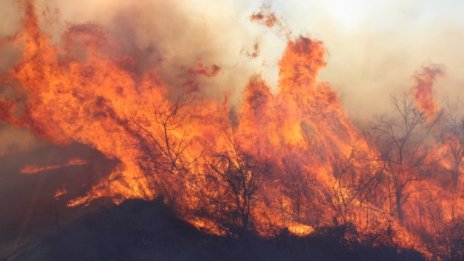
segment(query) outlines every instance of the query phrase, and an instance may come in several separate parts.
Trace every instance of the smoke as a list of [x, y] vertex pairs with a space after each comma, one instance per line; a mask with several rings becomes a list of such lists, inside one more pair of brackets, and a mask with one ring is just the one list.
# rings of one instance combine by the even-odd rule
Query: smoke
[[[245, 29], [242, 21], [248, 21], [249, 12], [244, 12], [245, 6], [231, 2], [218, 4], [214, 1], [203, 1], [200, 5], [185, 1], [144, 0], [140, 1], [80, 1], [78, 5], [70, 1], [43, 1], [39, 0], [35, 2], [39, 12], [41, 27], [57, 42], [71, 24], [91, 24], [102, 28], [116, 48], [118, 57], [127, 56], [133, 58], [132, 72], [140, 75], [148, 70], [155, 68], [160, 78], [174, 93], [188, 89], [200, 90], [209, 97], [222, 99], [225, 92], [231, 100], [239, 101], [241, 90], [245, 85], [249, 77], [257, 71], [252, 67], [260, 61], [251, 61], [243, 52], [254, 42], [253, 33]], [[21, 21], [22, 13], [20, 4], [13, 0], [0, 2], [0, 9], [6, 20], [0, 27], [0, 35], [3, 39], [15, 35]], [[1, 127], [2, 140], [7, 140], [0, 145], [5, 150], [23, 150], [35, 143], [33, 135], [25, 131], [7, 127]], [[12, 68], [19, 57], [21, 50], [0, 41], [1, 56], [0, 71], [5, 72]], [[0, 94], [4, 95], [9, 90], [8, 86], [0, 86]]]
[[14, 1], [0, 1], [0, 15], [2, 18], [2, 22], [0, 25], [0, 73], [4, 72], [10, 68], [18, 57], [18, 52], [14, 50], [11, 46], [5, 44], [1, 39], [9, 36], [15, 33], [18, 28], [20, 20], [19, 11], [18, 7]]
[[0, 14], [2, 18], [2, 22], [0, 25], [0, 36], [3, 37], [10, 35], [14, 33], [15, 33], [18, 28], [19, 22], [20, 21], [19, 10], [18, 6], [15, 1], [9, 0], [5, 1], [1, 1], [0, 4]]
[[0, 157], [9, 154], [19, 153], [25, 151], [37, 148], [44, 145], [44, 144], [36, 139], [30, 132], [30, 131], [19, 129], [0, 123]]
[[464, 54], [460, 50], [464, 40], [462, 13], [464, 9], [463, 1], [448, 0], [439, 2], [430, 0], [422, 1], [371, 1], [361, 0], [347, 1], [337, 0], [304, 2], [296, 0], [283, 1], [275, 0], [274, 7], [286, 18], [290, 28], [296, 33], [309, 34], [323, 41], [328, 50], [327, 67], [321, 74], [321, 79], [328, 81], [338, 92], [350, 116], [360, 119], [370, 118], [373, 114], [388, 113], [391, 109], [389, 98], [390, 94], [402, 93], [414, 84], [414, 72], [421, 68], [430, 64], [443, 64], [446, 68], [446, 78], [440, 81], [437, 91], [439, 101], [446, 97], [462, 97], [461, 87], [464, 82], [460, 68], [464, 68]]
[[[210, 0], [194, 3], [185, 0], [179, 1], [146, 0], [136, 1], [93, 1], [85, 0], [78, 2], [50, 0], [52, 1], [37, 0], [36, 5], [39, 9], [42, 28], [58, 42], [61, 35], [70, 24], [94, 24], [103, 28], [116, 45], [120, 55], [127, 55], [134, 58], [134, 71], [138, 74], [154, 67], [163, 81], [175, 91], [193, 85], [201, 89], [209, 96], [222, 99], [224, 91], [238, 100], [249, 76], [259, 71], [263, 60], [251, 61], [245, 54], [254, 44], [257, 26], [250, 26], [249, 17], [251, 10], [249, 4], [226, 1], [220, 3]], [[0, 36], [10, 36], [16, 32], [21, 16], [21, 11], [18, 4], [15, 0], [2, 1], [0, 8], [7, 14], [7, 22], [0, 27]], [[213, 77], [204, 77], [204, 75], [191, 75], [191, 70], [200, 63], [208, 67], [217, 65], [222, 71]], [[12, 59], [2, 59], [0, 69], [6, 70], [11, 67], [17, 57], [12, 54], [11, 50], [6, 51], [2, 47], [2, 58], [9, 54]]]
[[[223, 1], [205, 0], [200, 2], [183, 0], [174, 1], [148, 0], [133, 1], [127, 0], [116, 1], [108, 0], [95, 1], [89, 0], [74, 1], [38, 0], [37, 4], [40, 10], [42, 27], [59, 42], [59, 36], [69, 24], [91, 23], [103, 27], [114, 40], [122, 53], [135, 58], [134, 71], [139, 73], [155, 67], [160, 77], [173, 90], [198, 89], [211, 98], [222, 99], [226, 93], [233, 104], [238, 102], [250, 75], [259, 74], [276, 92], [278, 63], [286, 42], [278, 32], [250, 21], [250, 16], [260, 9], [262, 2], [238, 1], [227, 0]], [[458, 51], [464, 41], [463, 20], [459, 17], [464, 5], [451, 0], [436, 3], [432, 1], [386, 1], [374, 4], [363, 0], [349, 1], [334, 0], [319, 2], [304, 2], [296, 0], [275, 0], [266, 2], [270, 7], [276, 20], [281, 21], [297, 35], [309, 35], [323, 41], [328, 51], [327, 66], [321, 73], [321, 79], [330, 82], [338, 92], [350, 116], [365, 119], [375, 114], [387, 112], [390, 107], [388, 95], [408, 89], [414, 82], [413, 74], [418, 68], [431, 63], [445, 64], [447, 77], [440, 84], [437, 93], [441, 100], [444, 96], [460, 97], [459, 87], [464, 83], [459, 68], [464, 68], [464, 54]], [[18, 28], [21, 16], [21, 9], [15, 0], [5, 0], [0, 2], [0, 13], [4, 19], [0, 25], [0, 37], [12, 36]], [[13, 66], [21, 51], [10, 46], [1, 46], [0, 51], [0, 71], [4, 72]], [[207, 68], [221, 68], [211, 76], [193, 73], [199, 64]]]
[[[385, 1], [374, 4], [363, 0], [349, 1], [332, 0], [321, 2], [310, 2], [274, 0], [267, 2], [273, 10], [276, 19], [282, 18], [295, 35], [310, 35], [323, 41], [329, 52], [327, 68], [322, 72], [322, 79], [331, 82], [339, 92], [351, 113], [369, 116], [366, 112], [372, 113], [385, 110], [389, 107], [388, 95], [405, 89], [412, 84], [413, 72], [430, 63], [446, 64], [448, 79], [442, 83], [447, 87], [441, 89], [440, 96], [456, 94], [463, 80], [458, 69], [463, 67], [464, 56], [458, 51], [464, 40], [463, 19], [459, 18], [463, 5], [450, 0], [437, 3], [433, 1]], [[97, 2], [88, 0], [79, 1], [78, 5], [73, 1], [39, 0], [39, 6], [49, 10], [48, 15], [57, 15], [64, 26], [68, 23], [95, 23], [108, 29], [127, 53], [136, 58], [138, 71], [157, 66], [162, 79], [175, 88], [184, 87], [192, 80], [212, 96], [221, 97], [224, 90], [238, 100], [248, 77], [243, 76], [260, 72], [274, 89], [276, 82], [277, 63], [285, 43], [268, 28], [250, 23], [250, 15], [258, 10], [262, 2], [234, 1], [228, 0], [220, 2], [209, 0], [199, 3], [185, 0], [175, 1], [148, 0], [134, 1], [125, 0], [119, 1], [102, 0]], [[0, 28], [0, 35], [11, 34], [17, 28], [19, 12], [14, 0], [8, 0], [1, 3], [4, 20]], [[207, 66], [218, 65], [222, 72], [212, 78], [202, 77], [186, 80], [189, 70], [200, 62]], [[252, 53], [255, 43], [259, 43], [260, 56], [250, 60], [245, 54]], [[374, 111], [362, 109], [374, 105]]]
[[[178, 1], [147, 0], [135, 1], [91, 1], [85, 0], [80, 2], [78, 7], [73, 1], [40, 1], [40, 6], [52, 6], [59, 10], [59, 16], [64, 25], [69, 24], [91, 23], [103, 27], [123, 54], [134, 58], [134, 69], [136, 73], [141, 73], [150, 69], [155, 68], [161, 79], [175, 92], [181, 90], [194, 88], [202, 90], [205, 95], [215, 98], [223, 98], [224, 91], [238, 100], [248, 77], [257, 71], [256, 65], [259, 61], [249, 63], [249, 58], [242, 52], [253, 44], [255, 33], [248, 20], [249, 13], [245, 4], [238, 4], [231, 1], [218, 2], [209, 0], [196, 3], [184, 0]], [[220, 68], [219, 72], [212, 77], [202, 74], [192, 74], [200, 64], [207, 68]]]

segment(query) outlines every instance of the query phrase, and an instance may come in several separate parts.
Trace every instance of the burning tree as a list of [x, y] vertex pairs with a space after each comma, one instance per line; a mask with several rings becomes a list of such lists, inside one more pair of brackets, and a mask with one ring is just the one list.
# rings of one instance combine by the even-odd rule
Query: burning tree
[[268, 163], [257, 160], [252, 156], [240, 150], [235, 143], [231, 143], [231, 150], [227, 152], [219, 154], [213, 156], [209, 166], [211, 170], [210, 174], [214, 176], [223, 184], [227, 184], [225, 192], [222, 196], [225, 203], [232, 199], [232, 208], [221, 214], [228, 216], [228, 221], [224, 222], [230, 224], [228, 226], [230, 231], [235, 232], [247, 231], [252, 227], [251, 220], [252, 211], [256, 198], [256, 194], [264, 182], [264, 175], [271, 169]]
[[459, 186], [459, 179], [461, 175], [462, 169], [461, 171], [464, 154], [464, 119], [460, 118], [457, 114], [457, 108], [450, 105], [448, 100], [446, 113], [444, 116], [445, 119], [444, 130], [441, 132], [444, 146], [440, 149], [446, 149], [445, 156], [448, 160], [449, 158], [450, 163], [448, 167], [450, 174], [451, 172], [453, 186], [456, 188]]
[[382, 191], [381, 187], [384, 180], [382, 170], [377, 167], [375, 160], [368, 155], [360, 154], [354, 147], [348, 157], [339, 157], [334, 159], [332, 163], [332, 171], [336, 181], [331, 188], [333, 189], [330, 205], [336, 212], [336, 223], [342, 222], [342, 224], [347, 224], [356, 222], [357, 215], [365, 212], [365, 227], [367, 231], [370, 231], [369, 211], [373, 208], [381, 209], [381, 201], [382, 196], [380, 192]]
[[435, 250], [433, 251], [438, 254], [437, 257], [445, 258], [449, 260], [462, 260], [464, 257], [464, 221], [461, 217], [461, 219], [457, 219], [450, 222], [442, 229], [435, 235], [435, 239], [432, 243], [431, 248]]
[[[315, 196], [313, 192], [308, 188], [308, 176], [303, 169], [301, 162], [297, 155], [289, 155], [282, 159], [283, 171], [285, 177], [282, 181], [283, 185], [281, 194], [282, 193], [293, 199], [292, 203], [292, 207], [291, 211], [292, 219], [298, 222], [302, 222], [302, 218], [305, 213], [306, 204], [308, 198]], [[283, 206], [283, 202], [281, 202], [281, 206], [282, 216], [283, 222], [286, 222], [285, 211], [285, 207]]]
[[173, 102], [162, 101], [154, 102], [152, 106], [153, 119], [148, 120], [135, 112], [135, 116], [129, 118], [128, 122], [133, 125], [134, 132], [139, 133], [140, 142], [138, 144], [145, 153], [140, 163], [148, 173], [165, 174], [179, 174], [186, 171], [190, 165], [194, 162], [195, 158], [191, 160], [187, 159], [185, 153], [187, 149], [193, 142], [186, 126], [188, 126], [191, 114], [188, 110], [187, 105], [193, 101], [192, 97], [184, 95], [179, 97]]
[[376, 144], [379, 149], [379, 159], [382, 163], [384, 170], [389, 208], [391, 214], [395, 213], [400, 222], [403, 222], [405, 217], [404, 205], [412, 192], [407, 186], [412, 183], [421, 179], [426, 172], [428, 152], [427, 149], [427, 138], [429, 138], [431, 127], [427, 122], [425, 115], [417, 109], [409, 97], [405, 96], [398, 98], [392, 96], [392, 103], [394, 107], [397, 118], [379, 117], [372, 123], [372, 133]]

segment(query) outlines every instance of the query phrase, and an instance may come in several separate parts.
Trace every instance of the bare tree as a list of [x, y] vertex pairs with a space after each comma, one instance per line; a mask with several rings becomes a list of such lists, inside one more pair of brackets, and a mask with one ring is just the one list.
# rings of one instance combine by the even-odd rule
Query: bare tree
[[230, 218], [232, 230], [245, 231], [251, 229], [251, 212], [255, 202], [257, 193], [264, 181], [264, 174], [270, 170], [269, 163], [259, 161], [249, 154], [241, 150], [230, 139], [232, 149], [224, 153], [214, 155], [209, 165], [213, 175], [217, 176], [220, 182], [227, 185], [227, 189], [223, 197], [232, 201], [233, 209], [228, 212]]
[[[299, 159], [296, 155], [289, 155], [282, 159], [283, 170], [285, 174], [285, 178], [281, 180], [283, 187], [281, 189], [282, 193], [288, 194], [288, 195], [292, 200], [292, 218], [298, 222], [301, 222], [303, 205], [305, 201], [305, 198], [307, 198], [311, 192], [308, 188], [308, 181], [307, 181]], [[282, 219], [285, 223], [284, 209], [282, 205], [281, 209], [282, 215]]]
[[333, 199], [331, 203], [337, 214], [337, 224], [338, 222], [338, 218], [341, 218], [344, 224], [348, 223], [349, 219], [349, 213], [353, 206], [355, 199], [354, 193], [351, 193], [350, 189], [353, 185], [354, 176], [356, 175], [355, 170], [353, 164], [353, 158], [352, 152], [348, 158], [344, 158], [340, 157], [332, 161], [332, 171], [335, 178], [337, 182], [332, 186], [333, 194]]
[[148, 119], [141, 119], [135, 116], [129, 118], [129, 123], [139, 141], [138, 145], [144, 153], [144, 157], [141, 158], [141, 164], [148, 173], [161, 173], [175, 174], [186, 171], [193, 162], [201, 156], [199, 155], [192, 160], [188, 160], [185, 156], [186, 150], [194, 143], [187, 127], [191, 118], [191, 113], [188, 107], [194, 100], [193, 96], [181, 95], [173, 102], [161, 101], [152, 104], [152, 117]]
[[392, 103], [394, 106], [395, 118], [379, 117], [373, 122], [371, 128], [374, 140], [380, 152], [380, 160], [383, 164], [384, 172], [386, 176], [386, 184], [391, 215], [394, 210], [401, 223], [404, 219], [404, 204], [408, 199], [411, 192], [406, 190], [407, 186], [411, 183], [419, 179], [424, 172], [427, 156], [426, 143], [433, 123], [427, 123], [426, 119], [423, 113], [419, 111], [409, 97], [405, 96], [400, 98], [392, 97]]
[[[163, 196], [176, 211], [182, 212], [187, 205], [185, 202], [189, 197], [187, 186], [189, 185], [185, 176], [191, 176], [198, 160], [202, 155], [201, 144], [197, 143], [190, 129], [193, 118], [191, 109], [196, 97], [189, 95], [180, 95], [173, 101], [153, 97], [152, 102], [147, 109], [142, 112], [136, 112], [125, 119], [123, 125], [135, 140], [135, 147], [138, 164], [145, 175], [140, 178], [145, 178], [157, 194]], [[192, 150], [192, 146], [199, 146], [197, 150]], [[185, 193], [178, 193], [181, 191]]]
[[350, 223], [353, 214], [353, 211], [356, 206], [360, 209], [364, 207], [368, 216], [370, 206], [375, 206], [378, 202], [377, 198], [380, 190], [380, 186], [382, 182], [382, 171], [377, 168], [372, 164], [375, 160], [368, 157], [368, 155], [358, 154], [355, 145], [347, 157], [340, 156], [332, 161], [332, 172], [337, 182], [332, 187], [333, 193], [331, 205], [337, 213], [338, 218], [341, 218], [344, 224]]
[[451, 167], [450, 171], [452, 176], [453, 184], [456, 188], [459, 182], [459, 178], [461, 175], [461, 169], [463, 161], [464, 153], [464, 120], [457, 115], [456, 108], [450, 105], [449, 100], [446, 103], [446, 112], [447, 112], [445, 116], [446, 122], [445, 128], [443, 136], [443, 140], [447, 147], [447, 154], [451, 161]]

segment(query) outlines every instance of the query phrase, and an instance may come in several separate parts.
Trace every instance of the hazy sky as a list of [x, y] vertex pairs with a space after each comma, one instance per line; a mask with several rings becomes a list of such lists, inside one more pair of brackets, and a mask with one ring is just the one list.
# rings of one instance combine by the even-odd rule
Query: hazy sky
[[288, 0], [286, 1], [275, 1], [276, 10], [281, 10], [283, 16], [288, 17], [288, 23], [295, 31], [306, 32], [323, 41], [327, 47], [329, 52], [327, 69], [322, 73], [322, 78], [331, 82], [341, 95], [349, 111], [379, 112], [388, 105], [388, 95], [411, 85], [411, 75], [422, 66], [433, 63], [442, 64], [448, 76], [437, 84], [437, 92], [443, 96], [463, 96], [461, 90], [464, 86], [464, 54], [461, 50], [464, 43], [464, 1], [452, 0], [410, 0], [406, 1], [394, 0], [372, 1], [363, 0], [345, 1], [341, 0], [321, 1], [306, 1]]
[[439, 1], [435, 0], [385, 0], [379, 1], [357, 0], [346, 1], [340, 0], [316, 1], [276, 0], [272, 2], [276, 12], [287, 21], [290, 28], [297, 34], [308, 34], [323, 41], [329, 52], [327, 68], [322, 72], [321, 78], [330, 82], [337, 90], [349, 112], [359, 117], [364, 114], [381, 113], [389, 106], [388, 95], [409, 87], [412, 83], [412, 75], [422, 66], [434, 63], [444, 65], [447, 77], [437, 83], [437, 91], [441, 97], [447, 96], [464, 98], [461, 90], [464, 86], [464, 53], [461, 49], [464, 44], [464, 1], [452, 0]]
[[[300, 34], [313, 37], [323, 41], [328, 51], [327, 59], [328, 65], [321, 73], [321, 80], [330, 82], [337, 91], [350, 115], [361, 118], [388, 111], [390, 94], [405, 90], [412, 85], [412, 75], [424, 65], [440, 64], [445, 68], [446, 78], [437, 83], [437, 91], [441, 97], [464, 98], [461, 90], [464, 86], [464, 14], [464, 0], [384, 0], [378, 1], [356, 0], [347, 1], [339, 0], [310, 1], [294, 0], [266, 1], [296, 36]], [[167, 75], [166, 79], [175, 85], [177, 77], [172, 69], [203, 59], [207, 63], [217, 63], [224, 69], [219, 76], [205, 83], [210, 93], [220, 96], [225, 89], [237, 98], [251, 73], [261, 73], [269, 82], [272, 87], [276, 89], [277, 63], [286, 42], [284, 37], [269, 29], [250, 22], [249, 17], [252, 12], [258, 10], [263, 1], [235, 0], [177, 0], [173, 1], [153, 0], [78, 0], [37, 0], [43, 8], [45, 2], [53, 9], [59, 10], [57, 17], [61, 24], [90, 22], [100, 24], [112, 32], [125, 44], [143, 50], [154, 44], [159, 52], [149, 59], [155, 60], [161, 53], [166, 65], [160, 69]], [[14, 34], [20, 14], [14, 0], [0, 0], [0, 35]], [[252, 60], [243, 54], [251, 49], [255, 40], [261, 43], [260, 58]], [[4, 66], [7, 54], [0, 52], [1, 57], [0, 66]], [[52, 27], [51, 32], [60, 30]]]
[[[448, 76], [437, 85], [440, 95], [460, 95], [460, 86], [464, 86], [464, 77], [460, 77], [464, 66], [464, 53], [460, 49], [464, 42], [464, 0], [379, 0], [375, 1], [361, 0], [335, 0], [313, 1], [291, 0], [254, 1], [244, 0], [177, 0], [173, 1], [145, 0], [134, 1], [130, 0], [80, 0], [78, 4], [70, 0], [37, 0], [41, 4], [45, 3], [58, 8], [61, 21], [74, 23], [95, 22], [114, 29], [122, 24], [114, 17], [129, 16], [134, 20], [135, 34], [126, 36], [138, 46], [147, 46], [152, 42], [162, 47], [165, 60], [171, 61], [196, 59], [203, 54], [210, 63], [218, 62], [224, 69], [223, 74], [212, 83], [230, 85], [211, 89], [219, 94], [225, 89], [233, 89], [236, 94], [245, 81], [244, 72], [261, 72], [275, 88], [277, 73], [277, 63], [286, 41], [270, 30], [249, 22], [249, 15], [258, 9], [263, 2], [270, 4], [278, 16], [283, 19], [295, 36], [308, 35], [323, 41], [328, 51], [328, 66], [322, 71], [321, 79], [329, 81], [338, 92], [350, 112], [362, 111], [375, 100], [377, 105], [373, 112], [379, 112], [388, 105], [388, 95], [412, 85], [411, 77], [421, 66], [434, 63], [443, 65]], [[262, 50], [260, 58], [252, 61], [241, 56], [256, 40], [260, 41]], [[14, 11], [2, 7], [2, 17], [6, 17], [2, 30], [17, 22]], [[3, 6], [14, 0], [2, 0]], [[181, 43], [187, 43], [188, 48], [180, 48]], [[120, 33], [123, 39], [127, 30]], [[237, 80], [237, 73], [242, 76]]]

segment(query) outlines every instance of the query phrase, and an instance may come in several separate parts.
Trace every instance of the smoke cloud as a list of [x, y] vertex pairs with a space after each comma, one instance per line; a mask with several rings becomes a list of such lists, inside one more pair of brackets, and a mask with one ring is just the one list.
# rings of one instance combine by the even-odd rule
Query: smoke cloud
[[438, 2], [430, 0], [422, 1], [368, 1], [364, 0], [344, 1], [339, 0], [303, 2], [296, 0], [283, 1], [275, 0], [273, 5], [287, 20], [290, 28], [296, 33], [309, 34], [323, 41], [328, 50], [327, 67], [321, 74], [322, 79], [330, 82], [340, 95], [345, 106], [351, 117], [362, 119], [369, 118], [372, 114], [389, 113], [390, 107], [389, 95], [401, 93], [414, 84], [414, 73], [425, 65], [440, 64], [446, 73], [446, 77], [437, 82], [437, 93], [439, 101], [447, 97], [462, 98], [461, 86], [464, 82], [460, 68], [464, 68], [464, 54], [459, 51], [464, 41], [464, 20], [461, 15], [464, 9], [463, 1], [446, 0]]
[[44, 144], [36, 139], [29, 131], [15, 128], [10, 126], [5, 125], [0, 123], [0, 157], [9, 154], [18, 153], [29, 150], [37, 148], [44, 145]]
[[[241, 99], [242, 90], [251, 75], [258, 74], [275, 90], [277, 85], [277, 64], [286, 43], [282, 36], [267, 27], [250, 21], [250, 16], [261, 7], [262, 2], [205, 0], [200, 2], [183, 0], [175, 1], [149, 0], [132, 1], [128, 0], [115, 1], [107, 0], [96, 1], [82, 0], [77, 5], [75, 1], [37, 0], [40, 11], [42, 27], [58, 41], [60, 35], [69, 24], [91, 23], [103, 27], [114, 40], [123, 53], [135, 58], [134, 70], [139, 73], [155, 67], [161, 79], [174, 90], [201, 89], [207, 96], [222, 99], [225, 92], [233, 104]], [[444, 65], [447, 77], [440, 81], [437, 93], [440, 99], [446, 96], [460, 97], [459, 89], [464, 81], [458, 68], [464, 68], [464, 54], [458, 51], [464, 40], [464, 19], [459, 18], [464, 5], [454, 0], [440, 1], [385, 1], [374, 5], [368, 1], [358, 0], [349, 2], [337, 0], [318, 2], [304, 2], [296, 0], [274, 0], [264, 2], [271, 6], [276, 18], [283, 21], [293, 32], [292, 36], [309, 35], [323, 41], [327, 49], [327, 68], [322, 71], [320, 79], [330, 82], [338, 92], [350, 116], [360, 119], [365, 119], [375, 114], [388, 112], [390, 106], [388, 96], [393, 93], [404, 91], [414, 84], [413, 73], [423, 66], [433, 63]], [[18, 28], [21, 17], [20, 5], [14, 0], [6, 0], [0, 2], [0, 13], [3, 18], [0, 28], [0, 37], [12, 36]], [[5, 71], [13, 66], [21, 51], [10, 46], [3, 46], [0, 50], [0, 71]], [[199, 65], [219, 69], [214, 75], [192, 74]], [[1, 138], [10, 137], [12, 130], [1, 130], [6, 133]]]

